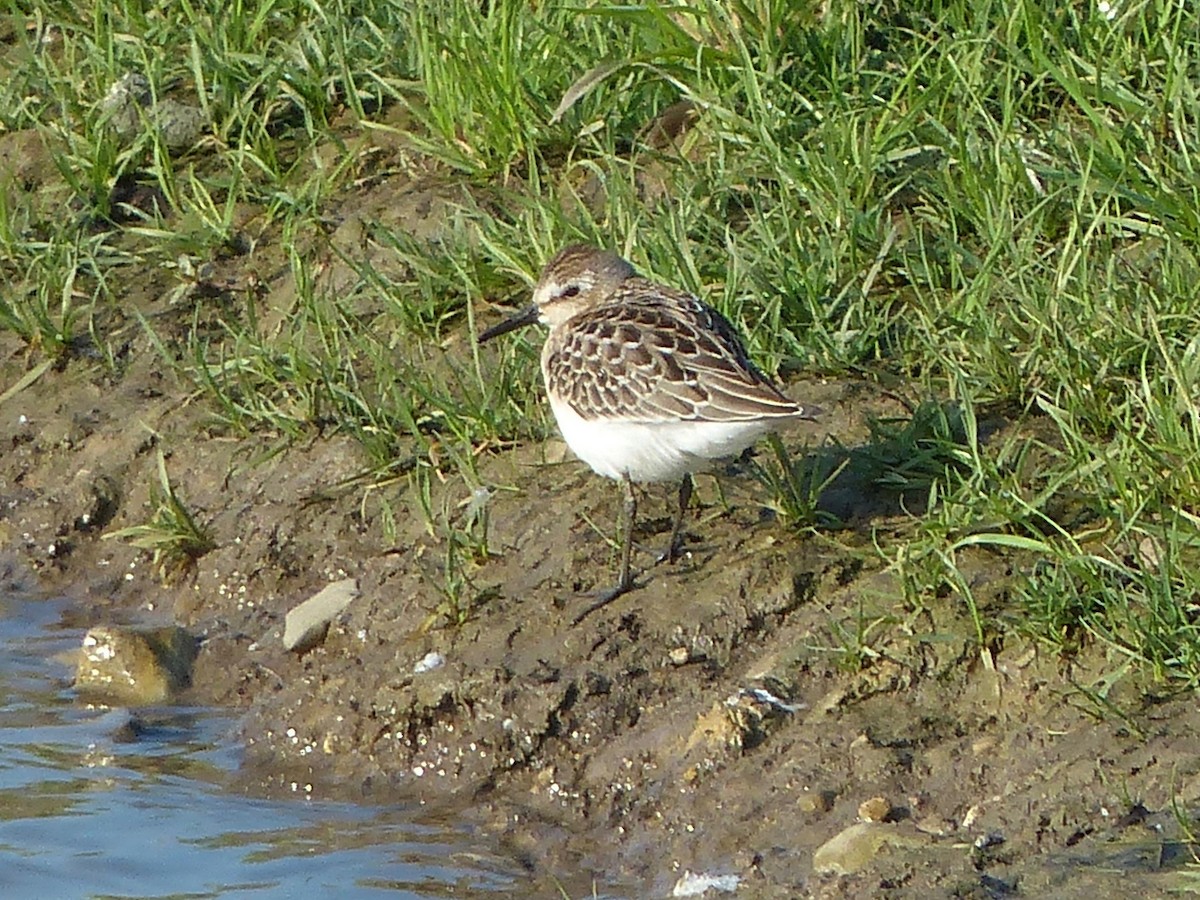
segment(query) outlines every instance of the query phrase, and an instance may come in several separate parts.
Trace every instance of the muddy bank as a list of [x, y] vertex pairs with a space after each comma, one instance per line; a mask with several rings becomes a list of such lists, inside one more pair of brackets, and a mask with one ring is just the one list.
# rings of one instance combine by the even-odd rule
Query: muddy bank
[[[1096, 679], [1116, 666], [1097, 650], [1068, 666], [1007, 632], [980, 649], [971, 618], [954, 597], [907, 598], [899, 573], [882, 568], [868, 536], [890, 522], [873, 497], [857, 530], [800, 537], [786, 531], [762, 509], [762, 488], [742, 472], [723, 473], [724, 501], [706, 478], [684, 561], [645, 571], [643, 587], [573, 626], [581, 596], [611, 577], [613, 555], [602, 529], [618, 515], [618, 495], [551, 444], [498, 453], [480, 461], [489, 488], [488, 549], [458, 593], [446, 581], [445, 550], [398, 483], [388, 488], [399, 515], [395, 545], [380, 546], [379, 510], [353, 481], [363, 466], [355, 444], [340, 438], [318, 440], [263, 459], [270, 444], [205, 438], [202, 412], [158, 370], [149, 344], [134, 336], [131, 363], [118, 380], [82, 360], [50, 372], [5, 404], [0, 427], [0, 537], [10, 552], [10, 573], [79, 598], [81, 623], [179, 621], [204, 638], [188, 700], [243, 708], [247, 785], [252, 790], [453, 806], [506, 839], [514, 854], [579, 897], [596, 883], [635, 895], [663, 895], [685, 871], [739, 875], [741, 896], [1083, 896], [1120, 878], [1155, 892], [1177, 884], [1187, 855], [1169, 807], [1194, 808], [1200, 788], [1192, 735], [1200, 723], [1191, 698], [1152, 697], [1127, 676], [1106, 697]], [[190, 574], [163, 588], [143, 552], [100, 535], [147, 517], [155, 448], [164, 449], [173, 481], [219, 545]], [[324, 641], [302, 656], [282, 650], [284, 612], [329, 581], [357, 578], [361, 594], [333, 624]], [[856, 384], [792, 385], [832, 413], [823, 427], [851, 444], [866, 413], [895, 411]], [[982, 553], [960, 560], [988, 619], [1008, 617], [1005, 561]], [[670, 498], [650, 494], [640, 539], [644, 566], [666, 532]], [[13, 384], [27, 369], [21, 347], [1, 337], [3, 384]], [[456, 510], [467, 489], [448, 481], [437, 501]], [[817, 856], [819, 848], [841, 833], [852, 846]]]

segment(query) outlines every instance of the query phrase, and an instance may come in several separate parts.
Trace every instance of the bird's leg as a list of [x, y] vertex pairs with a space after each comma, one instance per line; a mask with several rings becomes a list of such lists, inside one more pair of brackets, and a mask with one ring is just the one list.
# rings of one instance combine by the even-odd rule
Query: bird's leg
[[633, 530], [636, 517], [636, 498], [630, 477], [626, 474], [622, 479], [624, 495], [620, 570], [617, 583], [599, 594], [594, 602], [576, 616], [571, 624], [576, 625], [589, 615], [636, 587], [631, 572], [631, 561]]
[[617, 587], [618, 595], [627, 591], [633, 586], [633, 580], [631, 574], [631, 558], [634, 526], [636, 515], [637, 502], [630, 477], [627, 472], [622, 479], [624, 495], [623, 514], [624, 518], [623, 529], [620, 571]]
[[659, 556], [657, 562], [673, 562], [677, 559], [683, 543], [683, 523], [692, 494], [693, 486], [693, 481], [690, 473], [686, 473], [680, 485], [678, 499], [678, 508], [675, 516], [668, 546], [664, 552]]

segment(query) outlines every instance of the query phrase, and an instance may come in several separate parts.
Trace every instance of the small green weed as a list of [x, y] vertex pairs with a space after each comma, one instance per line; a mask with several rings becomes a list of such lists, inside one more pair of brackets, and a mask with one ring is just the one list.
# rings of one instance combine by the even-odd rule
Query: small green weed
[[171, 583], [193, 568], [197, 560], [216, 547], [208, 527], [200, 524], [176, 493], [169, 478], [163, 453], [159, 450], [156, 455], [158, 483], [150, 488], [150, 499], [153, 510], [149, 520], [145, 523], [106, 533], [104, 539], [121, 540], [141, 549], [152, 551], [152, 566], [164, 583]]

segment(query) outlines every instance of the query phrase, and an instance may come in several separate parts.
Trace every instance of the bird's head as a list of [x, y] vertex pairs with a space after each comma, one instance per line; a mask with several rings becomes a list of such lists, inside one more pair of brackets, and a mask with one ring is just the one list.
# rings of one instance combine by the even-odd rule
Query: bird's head
[[554, 328], [581, 312], [603, 303], [621, 283], [636, 273], [632, 265], [614, 252], [587, 245], [571, 245], [558, 252], [545, 266], [533, 291], [532, 304], [483, 332], [478, 339], [480, 343], [537, 321]]

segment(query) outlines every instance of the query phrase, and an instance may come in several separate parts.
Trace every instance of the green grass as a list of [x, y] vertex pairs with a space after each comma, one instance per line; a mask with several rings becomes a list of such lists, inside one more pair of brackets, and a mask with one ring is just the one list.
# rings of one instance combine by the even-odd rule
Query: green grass
[[179, 497], [169, 478], [163, 453], [160, 449], [156, 454], [157, 472], [157, 484], [152, 484], [150, 490], [151, 518], [145, 523], [109, 532], [104, 535], [105, 539], [124, 540], [135, 546], [152, 552], [152, 567], [164, 583], [169, 583], [194, 568], [196, 561], [217, 546], [207, 526], [199, 523], [188, 507]]
[[[1192, 687], [1200, 677], [1199, 576], [1200, 188], [1200, 13], [1193, 4], [1155, 0], [1115, 3], [1112, 19], [1090, 2], [897, 3], [838, 0], [801, 11], [781, 0], [679, 6], [439, 2], [182, 4], [169, 15], [129, 2], [83, 7], [43, 1], [11, 4], [0, 60], [0, 129], [41, 134], [57, 172], [39, 191], [0, 185], [0, 325], [22, 337], [31, 360], [121, 367], [115, 332], [140, 317], [171, 368], [206, 399], [216, 430], [288, 441], [338, 431], [355, 435], [380, 480], [422, 459], [460, 481], [462, 498], [479, 486], [473, 449], [542, 438], [553, 429], [541, 403], [531, 340], [478, 349], [470, 339], [484, 300], [519, 303], [542, 262], [567, 240], [594, 240], [618, 247], [642, 267], [705, 297], [744, 325], [753, 356], [767, 369], [875, 379], [913, 399], [910, 420], [877, 423], [866, 446], [832, 450], [817, 464], [764, 454], [759, 473], [788, 522], [838, 532], [818, 511], [820, 486], [849, 472], [868, 490], [920, 493], [922, 512], [878, 541], [880, 559], [904, 573], [908, 604], [962, 602], [975, 617], [977, 639], [1015, 627], [1065, 652], [1100, 641], [1155, 680]], [[408, 180], [451, 209], [447, 226], [427, 236], [375, 216], [348, 236], [337, 231], [379, 187]], [[1012, 561], [1011, 607], [1003, 616], [977, 608], [955, 559], [978, 545]], [[102, 98], [130, 71], [145, 74], [153, 94], [132, 135], [116, 136], [105, 122]], [[192, 147], [172, 147], [156, 112], [167, 99], [201, 109], [206, 125]], [[479, 535], [432, 507], [427, 516], [454, 565], [475, 565]], [[697, 118], [675, 150], [647, 139], [655, 115], [679, 99], [692, 102]], [[130, 295], [124, 273], [134, 270], [163, 283], [162, 296]], [[460, 611], [470, 585], [447, 572], [447, 607]], [[154, 188], [167, 205], [131, 204], [121, 186]], [[208, 270], [239, 273], [232, 288]]]

